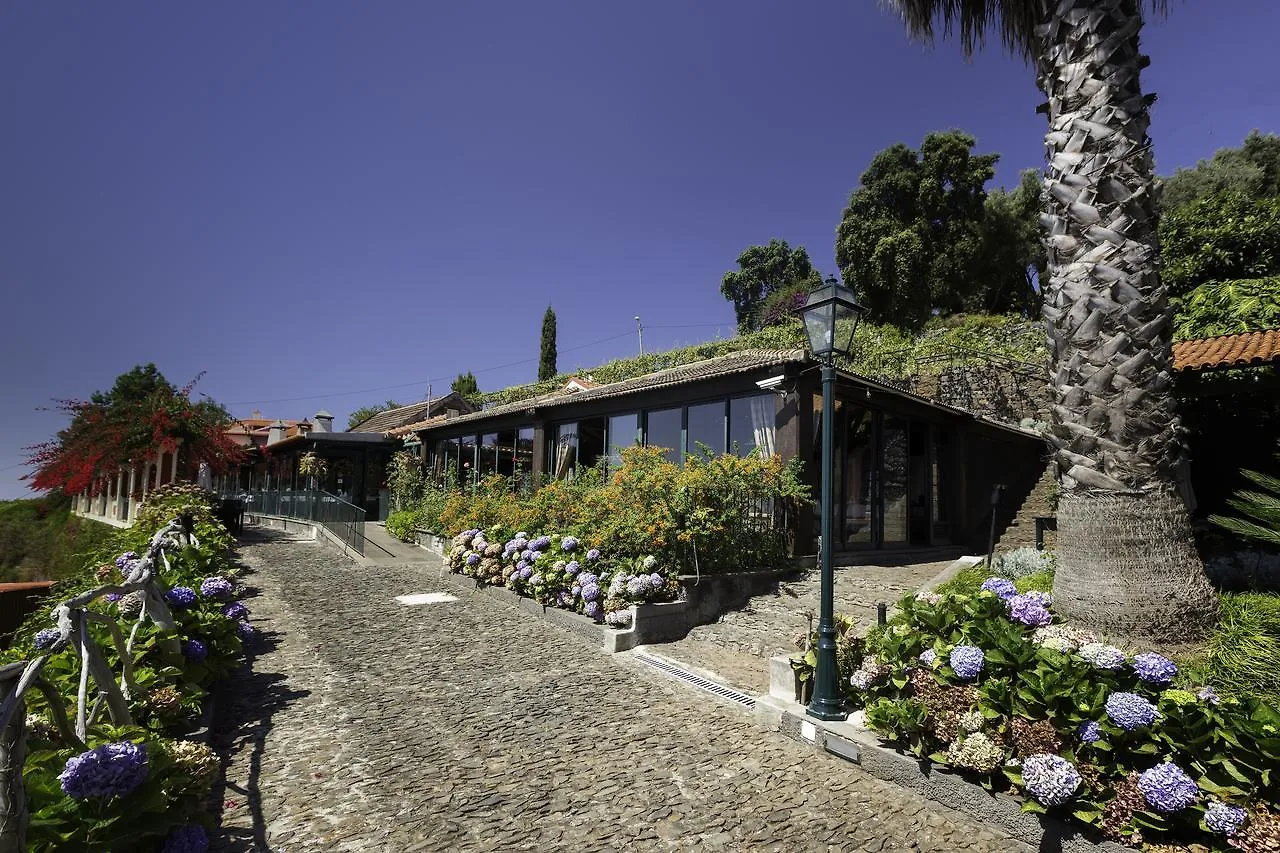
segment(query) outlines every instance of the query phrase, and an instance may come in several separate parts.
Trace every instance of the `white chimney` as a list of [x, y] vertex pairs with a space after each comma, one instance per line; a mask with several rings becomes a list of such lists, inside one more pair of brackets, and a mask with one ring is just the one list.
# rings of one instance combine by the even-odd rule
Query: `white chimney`
[[333, 422], [334, 416], [325, 410], [321, 410], [313, 416], [315, 424], [313, 431], [315, 433], [333, 433]]
[[267, 444], [271, 445], [283, 440], [286, 434], [287, 428], [282, 420], [278, 419], [270, 425], [268, 435]]

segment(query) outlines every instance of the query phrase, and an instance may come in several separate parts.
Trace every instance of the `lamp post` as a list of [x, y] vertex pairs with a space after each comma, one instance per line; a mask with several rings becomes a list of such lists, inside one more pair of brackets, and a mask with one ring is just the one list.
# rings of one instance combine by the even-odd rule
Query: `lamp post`
[[826, 281], [812, 290], [799, 311], [803, 319], [811, 350], [820, 363], [823, 395], [820, 511], [821, 525], [820, 560], [820, 607], [814, 687], [807, 714], [822, 720], [845, 720], [838, 681], [836, 645], [837, 631], [834, 618], [833, 526], [834, 506], [833, 462], [834, 450], [834, 385], [836, 377], [836, 357], [849, 354], [858, 322], [865, 309], [856, 302], [852, 291], [838, 283], [834, 276], [829, 276]]

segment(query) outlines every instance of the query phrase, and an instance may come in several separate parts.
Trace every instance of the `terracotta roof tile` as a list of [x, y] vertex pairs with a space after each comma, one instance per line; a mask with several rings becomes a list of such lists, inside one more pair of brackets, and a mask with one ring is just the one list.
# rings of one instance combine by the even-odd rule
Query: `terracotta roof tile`
[[1280, 359], [1280, 328], [1210, 338], [1178, 342], [1173, 343], [1174, 366], [1176, 371], [1198, 371], [1264, 365]]

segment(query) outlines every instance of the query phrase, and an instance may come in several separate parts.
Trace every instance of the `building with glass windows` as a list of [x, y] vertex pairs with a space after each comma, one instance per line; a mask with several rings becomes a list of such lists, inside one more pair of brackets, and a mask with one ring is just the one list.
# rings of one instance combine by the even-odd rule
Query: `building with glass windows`
[[[470, 413], [438, 416], [390, 430], [391, 435], [420, 443], [424, 465], [438, 476], [452, 468], [464, 482], [494, 473], [525, 477], [572, 477], [580, 467], [617, 461], [619, 448], [638, 443], [665, 448], [671, 461], [680, 462], [693, 453], [759, 452], [799, 459], [817, 497], [820, 480], [822, 401], [817, 363], [802, 350], [745, 350], [607, 384], [576, 380], [554, 392]], [[1007, 522], [1045, 469], [1046, 447], [1038, 432], [984, 418], [852, 372], [839, 372], [834, 415], [837, 551], [952, 546], [985, 550], [993, 513], [991, 495], [996, 483], [1008, 487], [1002, 506], [995, 510], [999, 528]], [[814, 554], [818, 526], [813, 506], [799, 507], [790, 517], [796, 555]]]

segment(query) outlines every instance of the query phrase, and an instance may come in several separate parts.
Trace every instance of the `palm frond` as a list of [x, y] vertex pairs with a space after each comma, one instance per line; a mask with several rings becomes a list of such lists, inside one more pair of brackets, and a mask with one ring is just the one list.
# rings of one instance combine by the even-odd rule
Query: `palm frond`
[[[984, 44], [988, 31], [998, 30], [1001, 41], [1010, 51], [1032, 61], [1039, 53], [1037, 28], [1048, 21], [1058, 3], [1053, 0], [880, 0], [881, 6], [900, 16], [912, 37], [927, 43], [934, 42], [939, 24], [944, 37], [950, 37], [958, 30], [965, 55], [971, 55]], [[1167, 12], [1168, 0], [1146, 0], [1146, 5], [1159, 15]]]

